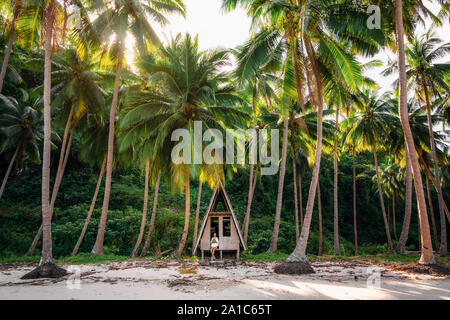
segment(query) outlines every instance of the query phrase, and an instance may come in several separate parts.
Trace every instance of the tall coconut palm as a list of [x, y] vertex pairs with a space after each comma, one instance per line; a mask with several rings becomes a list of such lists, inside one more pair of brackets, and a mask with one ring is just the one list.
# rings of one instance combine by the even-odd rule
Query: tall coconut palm
[[405, 34], [403, 22], [403, 0], [395, 0], [395, 36], [397, 51], [398, 68], [399, 78], [399, 111], [400, 119], [405, 137], [408, 151], [410, 153], [411, 164], [419, 211], [419, 222], [421, 234], [421, 256], [418, 263], [425, 264], [431, 264], [435, 262], [433, 252], [431, 240], [430, 231], [427, 215], [427, 211], [420, 167], [418, 159], [415, 155], [416, 149], [409, 121], [407, 105], [407, 86], [405, 48], [404, 39]]
[[0, 152], [5, 153], [13, 150], [12, 155], [0, 188], [0, 200], [2, 196], [9, 176], [16, 160], [21, 167], [27, 158], [36, 163], [40, 163], [40, 155], [38, 143], [42, 140], [43, 134], [43, 129], [42, 114], [38, 111], [39, 99], [37, 99], [33, 102], [29, 95], [25, 90], [21, 89], [22, 93], [22, 97], [18, 100], [9, 96], [0, 95], [0, 130], [5, 139], [0, 146]]
[[[136, 97], [133, 109], [127, 113], [121, 122], [121, 128], [132, 127], [134, 134], [145, 133], [149, 140], [153, 140], [153, 155], [161, 157], [161, 163], [166, 163], [172, 179], [168, 183], [176, 186], [180, 191], [184, 190], [186, 198], [185, 219], [185, 225], [176, 254], [181, 255], [184, 249], [188, 233], [190, 209], [190, 176], [195, 174], [198, 168], [193, 160], [194, 154], [188, 159], [193, 165], [182, 163], [172, 163], [171, 155], [175, 142], [171, 140], [172, 132], [177, 129], [187, 129], [193, 138], [193, 130], [195, 125], [202, 124], [202, 129], [211, 128], [223, 130], [225, 122], [231, 119], [235, 120], [244, 114], [230, 107], [243, 100], [234, 93], [234, 88], [226, 84], [228, 79], [221, 68], [228, 64], [228, 55], [226, 51], [211, 51], [203, 52], [198, 49], [198, 39], [187, 35], [183, 37], [179, 34], [171, 41], [169, 45], [149, 55], [142, 57], [137, 64], [142, 73], [150, 79], [149, 84], [150, 90]], [[134, 139], [132, 134], [123, 137], [122, 144]], [[218, 166], [219, 176], [223, 176], [223, 171]]]
[[[116, 72], [114, 84], [114, 91], [110, 111], [108, 147], [106, 170], [105, 191], [102, 209], [102, 213], [99, 224], [97, 236], [92, 252], [98, 254], [103, 254], [103, 246], [110, 196], [113, 160], [114, 138], [116, 114], [116, 110], [118, 99], [121, 74], [124, 62], [125, 50], [125, 40], [128, 35], [135, 39], [138, 50], [142, 53], [146, 52], [149, 44], [159, 45], [160, 41], [157, 36], [153, 28], [148, 21], [148, 16], [157, 23], [163, 25], [167, 23], [166, 14], [171, 13], [179, 13], [184, 15], [185, 9], [181, 0], [169, 0], [155, 1], [151, 0], [147, 2], [127, 0], [122, 0], [118, 1], [103, 1], [101, 4], [97, 3], [90, 8], [98, 15], [95, 20], [85, 28], [88, 34], [86, 38], [101, 44], [107, 49], [111, 49], [112, 56], [116, 59]], [[114, 35], [114, 41], [110, 41]], [[107, 47], [111, 44], [111, 48]]]
[[389, 134], [390, 130], [398, 130], [398, 123], [394, 115], [390, 113], [390, 106], [386, 98], [380, 98], [376, 97], [376, 93], [365, 89], [360, 96], [361, 101], [359, 105], [360, 111], [351, 118], [345, 120], [344, 127], [351, 126], [346, 138], [354, 147], [360, 150], [372, 151], [374, 158], [375, 170], [381, 209], [388, 243], [389, 249], [393, 251], [393, 246], [391, 238], [386, 214], [385, 207], [381, 185], [378, 158], [378, 153], [381, 143]]

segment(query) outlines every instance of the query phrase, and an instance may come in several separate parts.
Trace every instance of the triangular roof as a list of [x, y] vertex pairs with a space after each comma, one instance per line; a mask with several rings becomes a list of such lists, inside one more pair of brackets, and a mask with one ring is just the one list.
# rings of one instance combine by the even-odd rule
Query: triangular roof
[[194, 248], [194, 253], [196, 252], [200, 243], [201, 238], [205, 229], [207, 220], [211, 212], [215, 212], [214, 211], [219, 201], [223, 201], [222, 202], [227, 211], [225, 212], [230, 212], [240, 241], [240, 243], [245, 252], [246, 246], [243, 239], [239, 226], [238, 222], [235, 215], [232, 207], [231, 202], [227, 194], [225, 189], [220, 182], [214, 189], [210, 202], [203, 219], [202, 225], [200, 229], [198, 234], [197, 241]]

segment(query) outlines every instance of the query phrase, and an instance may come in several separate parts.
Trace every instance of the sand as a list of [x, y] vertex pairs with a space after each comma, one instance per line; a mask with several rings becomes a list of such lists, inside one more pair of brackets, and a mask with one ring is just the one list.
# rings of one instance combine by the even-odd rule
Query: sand
[[296, 276], [275, 274], [273, 271], [274, 263], [260, 262], [244, 262], [230, 266], [202, 266], [192, 261], [132, 260], [98, 265], [60, 265], [74, 273], [61, 279], [22, 280], [19, 278], [36, 266], [23, 264], [0, 265], [0, 299], [178, 299], [207, 299], [232, 300], [251, 299], [257, 300], [278, 299], [440, 299], [450, 300], [450, 277], [439, 277], [427, 275], [411, 274], [395, 271], [386, 264], [377, 265], [364, 262], [356, 262], [334, 261], [313, 263], [316, 274]]

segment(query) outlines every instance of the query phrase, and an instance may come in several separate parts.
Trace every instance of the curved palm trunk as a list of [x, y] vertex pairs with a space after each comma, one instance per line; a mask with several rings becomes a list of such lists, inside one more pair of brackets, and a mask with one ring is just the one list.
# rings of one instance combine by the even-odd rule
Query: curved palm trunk
[[[429, 133], [431, 149], [433, 161], [433, 165], [436, 182], [438, 197], [439, 213], [441, 229], [440, 250], [440, 256], [447, 256], [448, 253], [447, 248], [447, 235], [445, 218], [444, 209], [444, 201], [442, 193], [441, 182], [438, 164], [436, 150], [436, 145], [434, 137], [433, 126], [431, 118], [430, 102], [429, 99], [428, 91], [425, 80], [423, 84], [426, 100], [427, 119], [428, 125]], [[432, 217], [434, 218], [434, 214]]]
[[320, 181], [318, 181], [317, 189], [318, 205], [319, 225], [319, 244], [318, 255], [320, 256], [322, 255], [323, 241], [323, 233], [322, 214], [322, 207], [321, 196], [320, 185]]
[[20, 144], [17, 146], [12, 158], [11, 159], [7, 170], [3, 179], [2, 184], [0, 188], [0, 198], [1, 200], [6, 184], [6, 183], [9, 177], [10, 173], [12, 169], [13, 164], [18, 154], [20, 148]]
[[295, 215], [296, 237], [296, 241], [298, 241], [300, 235], [299, 226], [299, 213], [298, 208], [297, 189], [297, 174], [296, 169], [295, 152], [295, 148], [294, 143], [291, 143], [292, 149], [293, 172], [294, 192], [294, 203], [295, 211], [294, 209]]
[[99, 224], [96, 241], [92, 250], [92, 253], [99, 254], [103, 254], [103, 247], [108, 211], [110, 196], [113, 165], [114, 143], [115, 123], [116, 109], [118, 100], [120, 77], [123, 62], [124, 48], [124, 43], [120, 43], [118, 61], [115, 78], [114, 90], [112, 103], [110, 113], [109, 126], [108, 147], [106, 171], [105, 190], [102, 208], [102, 212]]
[[405, 185], [406, 183], [405, 196], [405, 211], [402, 229], [402, 231], [397, 245], [396, 252], [400, 254], [405, 254], [405, 248], [408, 237], [410, 225], [411, 218], [412, 204], [412, 179], [411, 164], [410, 155], [405, 145], [406, 168]]
[[145, 229], [146, 220], [148, 204], [148, 199], [149, 171], [149, 161], [147, 161], [145, 165], [145, 178], [144, 195], [144, 199], [142, 215], [141, 224], [139, 234], [135, 245], [133, 250], [131, 254], [131, 258], [135, 258], [142, 241]]
[[182, 235], [179, 246], [176, 252], [177, 255], [180, 256], [182, 255], [186, 242], [188, 234], [189, 227], [190, 207], [190, 191], [189, 172], [187, 175], [187, 182], [185, 188], [185, 216], [184, 227]]
[[[337, 142], [334, 143], [334, 255], [340, 255], [339, 234], [339, 230], [338, 207], [338, 169], [337, 148]], [[339, 124], [339, 106], [336, 111], [335, 129], [338, 130]]]
[[421, 233], [421, 255], [419, 263], [424, 264], [431, 264], [435, 263], [427, 215], [427, 211], [420, 168], [413, 137], [410, 126], [407, 105], [407, 93], [406, 70], [404, 40], [403, 13], [402, 0], [395, 0], [395, 24], [396, 30], [395, 34], [396, 38], [399, 76], [399, 110], [400, 118], [405, 137], [406, 142], [411, 155], [411, 164], [418, 205], [419, 215], [419, 221]]
[[7, 69], [11, 52], [12, 52], [12, 48], [14, 40], [15, 32], [15, 25], [17, 17], [18, 16], [14, 15], [11, 25], [11, 29], [9, 37], [8, 43], [3, 60], [1, 69], [0, 74], [0, 94], [2, 91], [3, 84]]
[[42, 190], [41, 194], [42, 208], [42, 220], [43, 238], [40, 265], [53, 262], [52, 249], [52, 234], [51, 229], [52, 209], [50, 203], [50, 178], [51, 134], [51, 108], [50, 104], [51, 94], [51, 69], [52, 47], [52, 39], [54, 15], [54, 1], [51, 1], [47, 10], [46, 15], [44, 51], [45, 51], [44, 70], [44, 94], [43, 99], [44, 109], [43, 113], [44, 117], [44, 133], [42, 159]]
[[78, 253], [79, 248], [83, 240], [89, 224], [92, 214], [94, 210], [96, 201], [101, 184], [105, 170], [106, 159], [106, 155], [105, 155], [101, 168], [98, 179], [96, 187], [86, 219], [82, 229], [82, 231], [76, 244], [73, 250], [71, 255], [74, 256]]
[[425, 178], [426, 181], [427, 195], [429, 207], [431, 220], [433, 233], [433, 237], [434, 243], [437, 249], [439, 246], [436, 224], [435, 220], [434, 211], [431, 194], [430, 190], [429, 179], [427, 178]]
[[380, 199], [380, 203], [382, 211], [383, 219], [385, 227], [385, 230], [387, 238], [389, 250], [392, 251], [393, 247], [390, 232], [389, 224], [388, 220], [386, 216], [386, 212], [384, 202], [381, 186], [379, 172], [376, 143], [375, 143], [373, 147], [373, 151], [374, 157], [375, 166], [377, 182], [378, 191]]
[[[421, 163], [422, 163], [425, 175], [432, 183], [436, 191], [437, 193], [438, 191], [437, 184], [435, 179], [431, 173], [426, 163], [423, 159], [421, 159]], [[450, 213], [447, 207], [445, 201], [443, 204], [444, 211], [447, 218], [447, 220], [450, 224]]]
[[287, 258], [285, 263], [289, 264], [293, 263], [299, 267], [295, 270], [298, 273], [307, 273], [314, 272], [310, 266], [306, 255], [306, 251], [312, 217], [312, 215], [319, 178], [321, 157], [322, 153], [323, 122], [323, 107], [322, 82], [319, 68], [311, 41], [307, 35], [305, 35], [305, 47], [312, 66], [313, 71], [317, 86], [317, 140], [316, 145], [314, 166], [312, 176], [308, 197], [305, 216], [301, 232], [300, 239], [297, 243], [296, 247], [289, 257]]
[[287, 155], [288, 133], [288, 129], [289, 119], [285, 117], [284, 121], [283, 138], [282, 155], [280, 171], [279, 180], [277, 200], [275, 217], [273, 233], [271, 243], [267, 253], [275, 253], [277, 250], [277, 246], [279, 230], [281, 214], [283, 194], [284, 180], [285, 176], [286, 160]]
[[198, 190], [197, 203], [194, 228], [193, 240], [192, 251], [192, 255], [194, 255], [194, 252], [193, 252], [195, 245], [197, 241], [198, 226], [200, 209], [201, 200], [202, 190], [202, 183], [203, 182], [199, 181], [199, 186]]
[[142, 257], [146, 256], [150, 247], [155, 222], [156, 212], [158, 200], [160, 181], [161, 175], [161, 170], [160, 172], [159, 170], [157, 179], [155, 185], [152, 214], [151, 216], [147, 237], [145, 243], [140, 255]]
[[357, 224], [357, 218], [356, 197], [356, 175], [355, 154], [355, 149], [353, 146], [352, 150], [353, 168], [353, 221], [354, 237], [355, 255], [358, 255], [358, 243]]

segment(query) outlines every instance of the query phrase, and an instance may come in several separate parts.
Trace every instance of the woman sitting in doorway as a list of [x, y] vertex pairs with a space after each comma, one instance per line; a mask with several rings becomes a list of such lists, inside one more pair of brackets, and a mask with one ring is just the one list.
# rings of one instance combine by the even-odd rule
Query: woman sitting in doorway
[[212, 260], [215, 260], [215, 255], [214, 257], [215, 252], [219, 245], [219, 240], [216, 233], [215, 232], [212, 238], [211, 237], [211, 242], [210, 249]]

